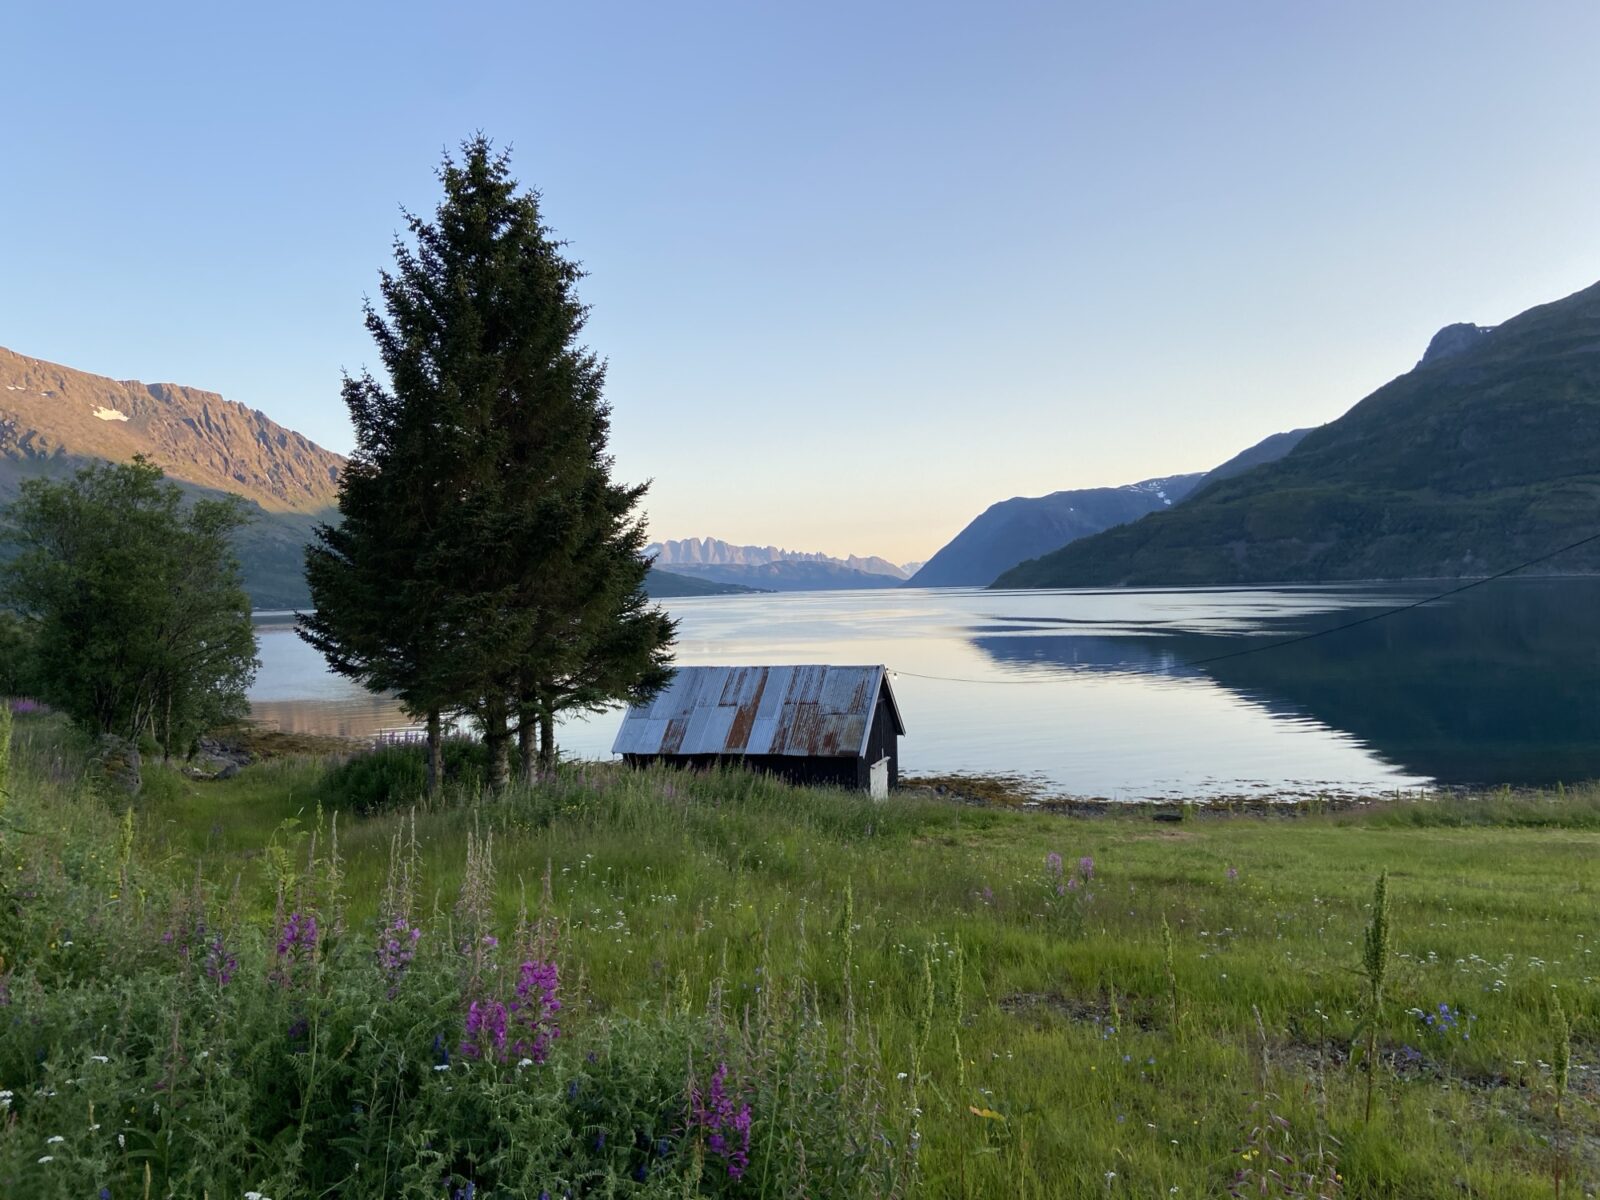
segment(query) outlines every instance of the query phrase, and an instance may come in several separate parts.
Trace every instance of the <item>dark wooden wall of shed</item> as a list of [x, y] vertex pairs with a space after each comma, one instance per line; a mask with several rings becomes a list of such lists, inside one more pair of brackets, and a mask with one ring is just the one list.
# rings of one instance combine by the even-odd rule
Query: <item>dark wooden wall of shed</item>
[[885, 684], [875, 707], [874, 720], [868, 737], [863, 766], [864, 770], [862, 785], [865, 789], [870, 784], [870, 765], [887, 756], [889, 760], [889, 788], [898, 788], [898, 739]]

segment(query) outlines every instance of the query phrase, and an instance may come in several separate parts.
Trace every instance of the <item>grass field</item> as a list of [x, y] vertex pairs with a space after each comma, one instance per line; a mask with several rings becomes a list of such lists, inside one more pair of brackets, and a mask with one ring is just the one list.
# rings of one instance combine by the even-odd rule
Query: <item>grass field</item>
[[[222, 783], [151, 769], [131, 815], [86, 776], [77, 742], [55, 722], [21, 721], [0, 849], [8, 914], [0, 928], [12, 1025], [0, 1063], [10, 1113], [0, 1136], [0, 1180], [7, 1195], [224, 1195], [656, 1195], [1197, 1196], [1516, 1197], [1592, 1195], [1600, 1182], [1600, 790], [1403, 804], [1301, 818], [1200, 815], [1170, 825], [1135, 816], [1080, 819], [902, 795], [881, 803], [730, 772], [695, 777], [582, 764], [496, 799], [333, 818], [343, 798], [327, 762], [303, 757], [263, 762]], [[537, 1067], [469, 1063], [493, 1111], [468, 1111], [460, 1074], [406, 1075], [407, 1104], [431, 1113], [407, 1154], [433, 1156], [429, 1174], [389, 1166], [399, 1135], [385, 1142], [385, 1184], [373, 1178], [378, 1104], [324, 1096], [371, 1042], [376, 1081], [406, 1037], [381, 1022], [413, 1010], [442, 1045], [465, 1037], [466, 1001], [497, 970], [476, 958], [484, 932], [561, 968], [561, 1039]], [[1391, 946], [1368, 1119], [1363, 948], [1376, 878], [1387, 871]], [[372, 949], [394, 918], [397, 870], [419, 940], [417, 975], [381, 992]], [[514, 1169], [482, 1132], [537, 1092], [551, 1150]], [[749, 1166], [730, 1171], [706, 1088], [719, 1061], [748, 1103]], [[199, 955], [161, 957], [160, 937], [200, 911], [240, 977], [208, 991]], [[143, 1063], [87, 1110], [65, 1096], [94, 1054]], [[562, 1101], [604, 1074], [613, 1093], [646, 1075], [659, 1083], [598, 1120]], [[328, 935], [303, 962], [284, 952], [286, 909], [314, 911]], [[210, 1038], [244, 1081], [225, 1105], [196, 1047]], [[111, 1104], [130, 1109], [121, 1130], [151, 1147], [137, 1159], [112, 1142]], [[343, 1107], [340, 1151], [319, 1111]], [[287, 1057], [269, 1060], [263, 1043], [288, 1038]]]

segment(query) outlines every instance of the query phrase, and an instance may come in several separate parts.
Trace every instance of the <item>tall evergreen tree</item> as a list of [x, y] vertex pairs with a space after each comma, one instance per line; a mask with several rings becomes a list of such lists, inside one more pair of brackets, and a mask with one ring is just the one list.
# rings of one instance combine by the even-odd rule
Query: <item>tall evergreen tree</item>
[[642, 526], [634, 511], [645, 490], [611, 482], [604, 364], [577, 342], [588, 314], [574, 290], [583, 273], [542, 223], [536, 192], [519, 190], [506, 159], [480, 135], [438, 171], [445, 194], [431, 221], [407, 214], [413, 246], [397, 238], [395, 271], [382, 276], [383, 315], [369, 304], [366, 317], [389, 377], [388, 390], [368, 376], [345, 382], [344, 396], [357, 429], [357, 449], [341, 495], [342, 526], [324, 528], [308, 553], [308, 575], [318, 613], [304, 622], [303, 633], [341, 671], [371, 687], [395, 690], [418, 713], [470, 712], [484, 732], [493, 787], [507, 779], [511, 720], [518, 720], [526, 770], [532, 763], [530, 724], [547, 714], [540, 753], [552, 758], [554, 713], [648, 695], [667, 679], [673, 622], [643, 602]]

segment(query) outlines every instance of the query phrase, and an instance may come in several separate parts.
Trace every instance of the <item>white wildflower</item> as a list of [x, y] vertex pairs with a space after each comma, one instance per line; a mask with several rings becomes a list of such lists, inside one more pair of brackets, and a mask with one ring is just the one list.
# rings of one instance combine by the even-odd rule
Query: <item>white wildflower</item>
[[63, 1143], [65, 1140], [64, 1136], [60, 1135], [54, 1135], [46, 1139], [46, 1144], [51, 1145]]

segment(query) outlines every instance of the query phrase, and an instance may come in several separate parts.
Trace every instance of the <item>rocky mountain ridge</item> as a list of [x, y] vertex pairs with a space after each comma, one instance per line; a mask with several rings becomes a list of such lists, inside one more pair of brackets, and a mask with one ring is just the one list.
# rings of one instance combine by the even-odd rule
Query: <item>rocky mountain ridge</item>
[[334, 506], [344, 458], [269, 419], [265, 414], [212, 392], [173, 384], [116, 380], [0, 349], [0, 491], [13, 492], [17, 481], [31, 474], [55, 473], [90, 460], [126, 461], [142, 453], [175, 480], [206, 490], [235, 492], [269, 512], [318, 513]]
[[[1180, 506], [1080, 541], [1014, 568], [995, 582], [1000, 587], [1220, 585], [1354, 580], [1479, 577], [1518, 567], [1593, 534], [1600, 505], [1600, 283], [1560, 300], [1536, 307], [1491, 328], [1459, 323], [1439, 331], [1418, 366], [1379, 388], [1339, 418], [1307, 434], [1287, 455], [1209, 485]], [[1600, 543], [1590, 542], [1534, 567], [1540, 572], [1600, 572]]]
[[1208, 472], [1158, 477], [1118, 487], [1066, 490], [1041, 497], [1017, 497], [995, 504], [970, 523], [915, 574], [907, 586], [986, 586], [1018, 563], [1048, 553], [1074, 541], [1172, 507], [1216, 482], [1287, 454], [1310, 430], [1300, 429], [1271, 435]]
[[651, 543], [646, 549], [661, 566], [762, 566], [779, 562], [826, 563], [870, 574], [882, 574], [898, 580], [908, 576], [901, 567], [880, 557], [851, 555], [842, 558], [819, 552], [798, 552], [771, 546], [735, 545], [718, 538], [691, 538]]

